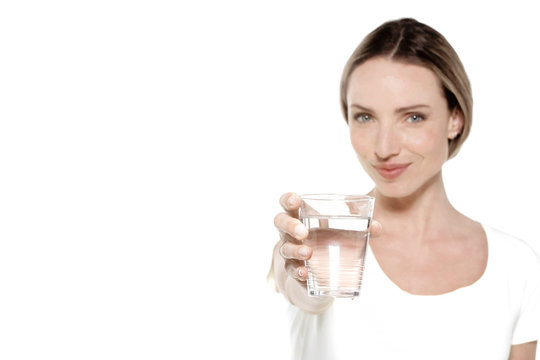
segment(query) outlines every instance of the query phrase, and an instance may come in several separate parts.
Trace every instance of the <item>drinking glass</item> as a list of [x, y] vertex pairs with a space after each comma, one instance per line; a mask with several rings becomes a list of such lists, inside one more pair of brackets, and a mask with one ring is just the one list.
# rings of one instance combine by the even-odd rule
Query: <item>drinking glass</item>
[[319, 194], [301, 195], [302, 201], [299, 213], [299, 217], [310, 233], [303, 243], [311, 247], [313, 251], [311, 258], [305, 262], [308, 273], [307, 287], [309, 296], [357, 297], [360, 293], [366, 249], [369, 238], [369, 227], [371, 222], [375, 198], [369, 196], [361, 195]]

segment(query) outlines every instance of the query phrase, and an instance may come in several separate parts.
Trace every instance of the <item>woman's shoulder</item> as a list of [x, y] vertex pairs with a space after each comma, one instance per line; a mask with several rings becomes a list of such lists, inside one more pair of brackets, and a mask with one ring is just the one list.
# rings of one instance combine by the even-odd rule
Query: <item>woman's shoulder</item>
[[533, 267], [540, 269], [540, 257], [530, 245], [528, 242], [513, 235], [507, 233], [489, 225], [482, 224], [488, 240], [488, 250], [491, 256], [497, 254], [504, 258], [506, 261], [518, 266], [522, 265], [528, 268]]

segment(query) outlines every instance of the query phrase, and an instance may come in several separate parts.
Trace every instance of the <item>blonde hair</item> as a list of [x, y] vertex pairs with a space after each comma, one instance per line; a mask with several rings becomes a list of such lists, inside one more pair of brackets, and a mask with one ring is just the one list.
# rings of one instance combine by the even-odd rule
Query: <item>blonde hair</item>
[[344, 68], [341, 80], [340, 93], [341, 108], [346, 121], [348, 121], [348, 109], [346, 97], [349, 79], [352, 73], [359, 65], [372, 58], [379, 56], [383, 56], [397, 61], [421, 65], [433, 71], [441, 81], [442, 90], [450, 110], [457, 109], [463, 114], [464, 122], [461, 131], [455, 138], [449, 140], [449, 151], [448, 158], [455, 156], [468, 136], [472, 123], [472, 112], [473, 102], [470, 82], [463, 66], [456, 52], [444, 37], [434, 29], [411, 18], [405, 18], [398, 20], [386, 22], [366, 36], [350, 57]]

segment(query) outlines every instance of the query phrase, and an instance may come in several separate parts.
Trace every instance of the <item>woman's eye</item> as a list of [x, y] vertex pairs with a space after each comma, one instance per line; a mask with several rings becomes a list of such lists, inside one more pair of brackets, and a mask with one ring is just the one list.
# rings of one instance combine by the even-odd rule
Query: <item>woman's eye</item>
[[424, 120], [424, 117], [422, 115], [418, 114], [413, 114], [407, 117], [407, 122], [412, 123], [416, 123], [420, 122]]
[[370, 116], [366, 114], [359, 114], [355, 116], [355, 120], [361, 123], [365, 123], [370, 121], [372, 120]]

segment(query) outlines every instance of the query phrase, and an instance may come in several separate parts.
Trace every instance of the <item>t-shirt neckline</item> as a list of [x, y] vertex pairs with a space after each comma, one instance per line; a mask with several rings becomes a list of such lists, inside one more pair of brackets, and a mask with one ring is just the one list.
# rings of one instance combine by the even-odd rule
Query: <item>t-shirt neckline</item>
[[486, 265], [483, 273], [476, 281], [471, 284], [457, 288], [447, 292], [439, 294], [414, 294], [406, 291], [401, 288], [393, 281], [389, 277], [383, 270], [371, 249], [369, 241], [366, 252], [366, 258], [369, 254], [369, 264], [366, 260], [366, 267], [371, 265], [376, 267], [376, 272], [379, 273], [379, 278], [383, 278], [393, 290], [400, 292], [407, 296], [421, 298], [434, 298], [452, 296], [465, 291], [471, 291], [482, 286], [486, 279], [489, 275], [491, 266], [490, 265], [492, 257], [491, 254], [492, 253], [491, 228], [479, 222], [485, 234], [488, 248], [488, 255]]

